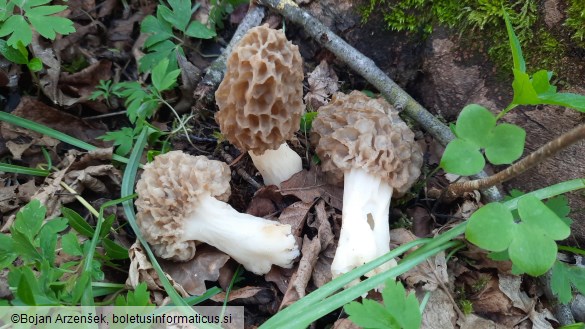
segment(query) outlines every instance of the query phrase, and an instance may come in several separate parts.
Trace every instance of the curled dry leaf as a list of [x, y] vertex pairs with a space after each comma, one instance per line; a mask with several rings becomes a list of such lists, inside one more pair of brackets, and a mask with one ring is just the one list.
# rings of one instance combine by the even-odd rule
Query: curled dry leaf
[[312, 202], [317, 198], [321, 198], [330, 205], [339, 210], [342, 210], [343, 200], [343, 188], [326, 183], [322, 178], [323, 177], [318, 166], [314, 166], [308, 171], [304, 170], [294, 175], [288, 180], [281, 184], [280, 192], [284, 195], [292, 195], [305, 202]]
[[202, 244], [197, 247], [196, 257], [186, 262], [174, 262], [161, 260], [160, 263], [163, 270], [167, 273], [191, 295], [202, 295], [207, 289], [204, 281], [218, 281], [221, 269], [231, 257], [213, 247]]
[[87, 100], [101, 80], [107, 80], [111, 79], [111, 69], [112, 63], [107, 60], [101, 60], [94, 63], [80, 71], [71, 74], [67, 73], [62, 73], [59, 82], [59, 87], [62, 92], [71, 97], [76, 98], [78, 102]]
[[[129, 268], [129, 272], [126, 284], [130, 289], [135, 289], [137, 285], [143, 282], [147, 283], [148, 290], [152, 293], [159, 293], [153, 297], [156, 305], [162, 305], [163, 299], [161, 292], [165, 292], [163, 286], [156, 271], [152, 265], [139, 242], [137, 240], [129, 249], [129, 257], [131, 261]], [[175, 289], [184, 297], [189, 296], [182, 286], [173, 280], [174, 279], [167, 274], [165, 274]]]
[[268, 186], [264, 186], [258, 190], [256, 192], [250, 202], [245, 212], [253, 216], [264, 217], [269, 216], [281, 211], [285, 206], [282, 195], [278, 191], [278, 187], [274, 185], [270, 185]]
[[30, 201], [31, 197], [35, 193], [37, 189], [33, 178], [24, 184], [12, 185], [10, 186], [0, 187], [0, 213], [6, 213], [13, 210]]
[[415, 267], [401, 276], [401, 277], [409, 287], [420, 287], [425, 291], [436, 291], [439, 287], [448, 283], [447, 265], [444, 252], [441, 252]]
[[322, 60], [318, 66], [308, 75], [309, 92], [305, 95], [304, 100], [308, 107], [315, 110], [329, 102], [331, 95], [338, 91], [338, 85], [339, 83], [338, 78], [333, 69], [329, 67], [327, 61]]
[[470, 314], [463, 318], [458, 318], [457, 323], [460, 329], [506, 329], [507, 327], [501, 325], [490, 320], [482, 318], [474, 314]]
[[422, 323], [421, 328], [428, 329], [455, 329], [455, 323], [457, 319], [457, 314], [451, 301], [448, 294], [441, 289], [438, 289], [431, 294], [422, 316]]
[[287, 290], [284, 295], [282, 302], [279, 309], [285, 308], [306, 295], [306, 289], [312, 275], [313, 269], [317, 261], [321, 249], [321, 245], [318, 237], [311, 240], [305, 235], [302, 247], [302, 257], [298, 265], [297, 270], [292, 277]]
[[468, 244], [466, 249], [459, 254], [474, 261], [468, 262], [470, 266], [474, 268], [479, 270], [488, 269], [497, 269], [501, 273], [511, 273], [512, 267], [511, 261], [496, 261], [489, 258], [488, 253], [474, 245]]
[[292, 204], [283, 210], [280, 216], [278, 221], [282, 224], [287, 224], [291, 225], [291, 231], [294, 236], [299, 237], [304, 226], [308, 214], [313, 205], [314, 202], [308, 203], [300, 201]]

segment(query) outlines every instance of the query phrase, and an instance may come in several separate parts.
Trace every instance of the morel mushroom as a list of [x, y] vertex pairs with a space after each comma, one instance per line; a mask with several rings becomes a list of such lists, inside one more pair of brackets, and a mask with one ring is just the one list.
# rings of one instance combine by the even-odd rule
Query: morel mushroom
[[[422, 161], [422, 153], [420, 147], [414, 140], [414, 134], [398, 116], [398, 112], [383, 99], [372, 99], [357, 90], [347, 95], [337, 92], [329, 104], [320, 108], [317, 116], [313, 122], [311, 140], [322, 163], [322, 169], [333, 181], [344, 182], [344, 190], [342, 216], [342, 226], [338, 245], [331, 269], [333, 278], [343, 274], [390, 251], [389, 208], [392, 195], [398, 196], [404, 194], [418, 178]], [[373, 271], [370, 275], [381, 272], [391, 267], [392, 263], [386, 265]]]
[[208, 159], [203, 156], [192, 156], [179, 151], [173, 151], [156, 157], [154, 161], [144, 166], [144, 171], [137, 185], [138, 198], [135, 203], [138, 210], [137, 222], [147, 241], [151, 244], [155, 254], [163, 258], [184, 261], [194, 258], [197, 243], [205, 243], [211, 245], [224, 252], [240, 263], [248, 270], [257, 274], [266, 274], [273, 265], [290, 268], [299, 251], [290, 226], [250, 215], [239, 213], [226, 202], [231, 192], [229, 183], [230, 169], [225, 163]]
[[224, 136], [239, 149], [248, 152], [267, 185], [278, 185], [302, 169], [302, 159], [286, 143], [300, 126], [300, 119], [304, 109], [302, 97], [303, 65], [298, 47], [289, 42], [282, 31], [269, 28], [267, 24], [251, 29], [234, 48], [228, 59], [226, 75], [215, 93], [216, 102], [219, 108], [215, 117]]

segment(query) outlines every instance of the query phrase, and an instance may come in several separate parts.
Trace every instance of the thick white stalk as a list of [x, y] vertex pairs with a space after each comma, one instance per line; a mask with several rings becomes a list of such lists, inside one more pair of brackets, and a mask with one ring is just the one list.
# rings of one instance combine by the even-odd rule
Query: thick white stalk
[[[389, 211], [393, 188], [380, 178], [367, 172], [360, 168], [355, 168], [344, 173], [344, 190], [342, 216], [342, 225], [337, 250], [331, 268], [333, 278], [337, 277], [390, 251]], [[381, 267], [367, 274], [369, 276], [383, 271], [393, 266], [395, 262]]]
[[238, 212], [229, 205], [210, 196], [204, 196], [199, 199], [199, 205], [195, 211], [187, 216], [183, 228], [185, 232], [184, 240], [194, 240], [206, 243], [213, 246], [229, 255], [241, 264], [248, 270], [257, 274], [264, 274], [268, 272], [273, 264], [282, 267], [290, 268], [295, 258], [300, 254], [294, 237], [291, 233], [291, 226], [262, 218]]
[[281, 183], [287, 180], [295, 174], [302, 170], [302, 160], [299, 155], [295, 152], [284, 142], [277, 150], [266, 150], [262, 155], [258, 155], [251, 151], [248, 152], [252, 159], [255, 166], [263, 177], [264, 183], [266, 185], [275, 185], [279, 187]]

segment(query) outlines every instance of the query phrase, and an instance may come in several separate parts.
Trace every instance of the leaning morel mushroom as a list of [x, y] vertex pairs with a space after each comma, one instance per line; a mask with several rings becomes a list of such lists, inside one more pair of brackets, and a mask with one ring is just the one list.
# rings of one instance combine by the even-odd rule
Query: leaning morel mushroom
[[136, 200], [137, 214], [137, 223], [146, 239], [151, 244], [155, 254], [163, 258], [185, 261], [194, 257], [197, 243], [202, 242], [211, 245], [224, 252], [240, 263], [248, 270], [257, 274], [266, 274], [273, 265], [290, 268], [299, 251], [290, 226], [250, 215], [239, 213], [226, 202], [230, 194], [230, 169], [225, 163], [208, 159], [203, 156], [192, 156], [179, 151], [173, 151], [156, 157], [154, 161], [144, 166], [144, 171], [137, 185], [138, 199]]
[[286, 143], [299, 128], [301, 115], [304, 109], [302, 97], [303, 65], [298, 47], [289, 42], [282, 31], [269, 28], [267, 24], [251, 29], [234, 48], [228, 59], [226, 75], [215, 93], [216, 102], [219, 108], [216, 119], [224, 136], [239, 149], [248, 152], [267, 185], [273, 184], [278, 186], [294, 174], [302, 170], [302, 159]]
[[[389, 252], [390, 248], [389, 209], [392, 195], [399, 196], [405, 193], [419, 177], [422, 160], [422, 153], [420, 147], [414, 140], [414, 134], [398, 116], [398, 112], [383, 99], [372, 99], [357, 90], [348, 95], [337, 93], [329, 104], [320, 108], [317, 117], [313, 122], [311, 140], [322, 163], [322, 169], [336, 182], [344, 181], [344, 190], [342, 216], [342, 226], [338, 245], [331, 269], [334, 278]], [[391, 268], [392, 262], [368, 274], [371, 275]]]

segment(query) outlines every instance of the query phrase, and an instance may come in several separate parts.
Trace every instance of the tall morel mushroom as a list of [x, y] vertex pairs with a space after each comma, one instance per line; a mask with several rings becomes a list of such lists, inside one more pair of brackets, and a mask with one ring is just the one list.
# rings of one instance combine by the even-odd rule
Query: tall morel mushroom
[[[420, 147], [414, 140], [414, 134], [398, 116], [398, 112], [383, 99], [372, 99], [357, 90], [347, 95], [340, 93], [335, 94], [329, 104], [320, 108], [317, 116], [313, 122], [311, 140], [322, 163], [322, 170], [328, 174], [329, 178], [337, 182], [344, 181], [344, 190], [342, 216], [342, 226], [338, 245], [331, 269], [334, 278], [353, 269], [390, 251], [389, 209], [391, 197], [403, 195], [419, 177], [422, 160], [422, 153]], [[391, 262], [369, 274], [370, 275], [383, 271], [391, 267]]]
[[228, 59], [226, 75], [215, 93], [216, 102], [219, 108], [215, 117], [224, 136], [233, 144], [241, 150], [248, 151], [256, 167], [263, 177], [265, 185], [278, 185], [302, 169], [302, 159], [286, 143], [299, 128], [301, 115], [304, 109], [302, 97], [303, 65], [298, 47], [289, 42], [282, 31], [269, 28], [267, 24], [251, 29], [233, 49]]
[[290, 268], [299, 251], [290, 226], [250, 215], [239, 213], [226, 202], [231, 192], [229, 183], [230, 177], [229, 167], [223, 162], [210, 160], [203, 156], [192, 156], [179, 151], [173, 151], [156, 157], [154, 161], [146, 165], [136, 188], [139, 195], [135, 203], [138, 210], [137, 223], [156, 254], [162, 258], [184, 261], [194, 258], [197, 243], [207, 243], [224, 252], [240, 263], [248, 270], [257, 274], [266, 274], [273, 265]]

